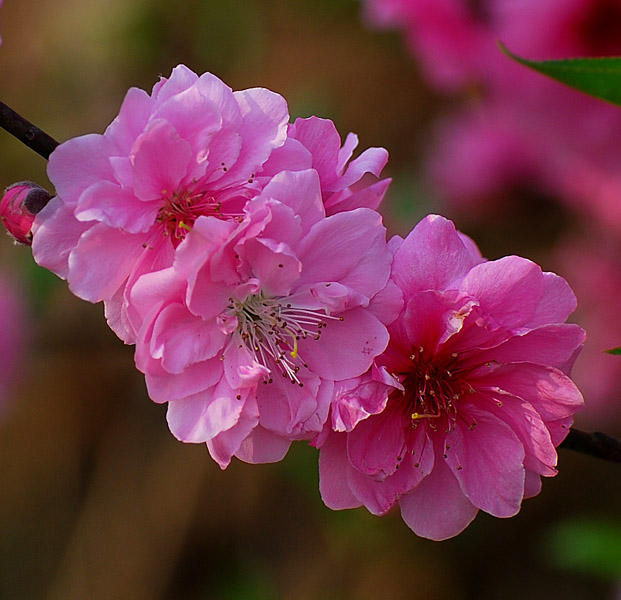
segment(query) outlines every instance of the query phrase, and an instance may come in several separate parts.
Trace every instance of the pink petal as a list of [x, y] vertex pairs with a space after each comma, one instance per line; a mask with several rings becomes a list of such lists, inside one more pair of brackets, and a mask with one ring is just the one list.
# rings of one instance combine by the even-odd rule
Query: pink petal
[[370, 173], [378, 177], [386, 164], [388, 160], [388, 152], [383, 148], [367, 148], [363, 153], [350, 163], [346, 171], [336, 184], [328, 187], [328, 191], [339, 191], [359, 181], [366, 173]]
[[101, 223], [92, 227], [84, 233], [69, 256], [69, 287], [74, 294], [91, 302], [97, 302], [113, 296], [130, 274], [143, 250], [142, 244], [147, 238], [142, 235], [127, 233]]
[[188, 144], [167, 121], [161, 119], [151, 122], [145, 130], [137, 139], [132, 150], [134, 164], [135, 178], [134, 191], [136, 196], [141, 200], [155, 200], [164, 198], [173, 194], [188, 172], [193, 155], [192, 150]]
[[163, 368], [170, 373], [179, 373], [192, 364], [206, 360], [215, 356], [222, 348], [227, 336], [217, 327], [215, 321], [205, 321], [193, 315], [181, 303], [171, 303], [162, 310], [156, 319], [150, 344], [152, 358], [161, 358]]
[[[334, 395], [331, 406], [332, 428], [336, 431], [350, 431], [362, 420], [379, 413], [385, 408], [389, 392], [394, 390], [395, 380], [388, 374], [384, 368], [378, 368], [373, 364], [373, 372], [378, 374], [379, 380], [371, 377], [367, 372], [361, 377], [335, 383]], [[385, 379], [393, 384], [386, 383]]]
[[241, 91], [233, 92], [242, 116], [242, 120], [237, 133], [241, 137], [242, 143], [239, 155], [235, 163], [223, 177], [219, 180], [222, 185], [235, 181], [248, 179], [257, 174], [260, 168], [270, 155], [273, 149], [280, 147], [285, 142], [289, 117], [286, 101], [280, 95], [263, 88], [254, 88]]
[[[400, 412], [391, 406], [387, 406], [385, 410], [378, 415], [374, 415], [360, 422], [347, 436], [347, 454], [352, 466], [365, 475], [370, 475], [379, 480], [383, 480], [395, 472], [407, 451], [405, 435], [410, 433], [405, 429], [411, 426]], [[422, 429], [417, 435], [426, 435]]]
[[282, 460], [288, 451], [291, 441], [281, 437], [260, 426], [256, 426], [250, 433], [241, 443], [235, 454], [239, 459], [252, 464], [273, 463]]
[[525, 325], [532, 328], [551, 323], [563, 323], [576, 308], [577, 304], [576, 297], [566, 281], [554, 273], [544, 272], [543, 277], [544, 288], [542, 297], [533, 316]]
[[400, 498], [399, 503], [402, 517], [406, 524], [419, 536], [438, 541], [453, 537], [462, 531], [470, 524], [477, 514], [478, 510], [463, 493], [455, 477], [439, 453], [437, 456], [433, 470], [415, 489]]
[[401, 497], [420, 482], [422, 477], [421, 471], [414, 466], [414, 461], [408, 456], [400, 465], [394, 474], [381, 481], [377, 481], [361, 473], [352, 467], [347, 470], [347, 482], [354, 496], [359, 499], [372, 514], [379, 515], [386, 514], [398, 501]]
[[340, 213], [324, 219], [313, 227], [308, 235], [301, 241], [297, 251], [298, 256], [304, 266], [299, 284], [317, 282], [336, 281], [365, 294], [370, 298], [384, 287], [388, 278], [391, 258], [385, 244], [385, 231], [379, 214], [368, 209], [359, 209], [345, 213]]
[[387, 191], [391, 183], [392, 179], [384, 179], [373, 184], [358, 190], [353, 190], [349, 188], [337, 193], [331, 195], [325, 202], [325, 209], [327, 214], [330, 215], [363, 207], [368, 208], [373, 210], [377, 210]]
[[489, 374], [471, 382], [477, 389], [504, 390], [529, 402], [537, 411], [545, 421], [557, 420], [571, 415], [584, 406], [584, 401], [580, 392], [570, 378], [555, 368], [525, 362], [527, 363], [509, 363], [501, 365], [489, 372]]
[[114, 174], [108, 158], [118, 152], [115, 145], [110, 139], [98, 134], [90, 134], [68, 140], [57, 147], [50, 156], [47, 169], [48, 176], [55, 186], [58, 196], [62, 197], [65, 203], [72, 206], [76, 203], [83, 191], [93, 184], [102, 180], [114, 181]]
[[287, 244], [266, 239], [251, 239], [244, 245], [247, 250], [246, 259], [251, 267], [255, 276], [260, 280], [263, 293], [269, 296], [288, 296], [294, 283], [298, 280], [303, 266]]
[[495, 361], [499, 363], [517, 362], [524, 361], [555, 367], [567, 373], [575, 359], [576, 352], [581, 346], [585, 338], [585, 333], [579, 326], [572, 324], [554, 324], [545, 325], [521, 335], [515, 335], [497, 347], [482, 351], [476, 358], [478, 362]]
[[236, 424], [231, 428], [216, 435], [213, 439], [207, 440], [207, 446], [211, 456], [219, 465], [223, 470], [229, 465], [233, 455], [237, 453], [245, 438], [257, 427], [258, 417], [256, 403], [251, 393], [244, 404], [242, 411]]
[[320, 222], [325, 215], [318, 176], [315, 170], [311, 169], [297, 172], [289, 171], [280, 172], [272, 178], [262, 191], [261, 196], [265, 198], [272, 198], [290, 207], [299, 218], [303, 227], [303, 233], [307, 233], [314, 224]]
[[231, 429], [238, 421], [245, 402], [245, 395], [236, 390], [232, 390], [223, 378], [215, 387], [186, 398], [169, 402], [167, 414], [167, 420], [171, 431], [180, 441], [196, 443], [203, 442], [212, 439], [220, 433]]
[[149, 397], [155, 402], [159, 403], [172, 402], [205, 392], [217, 384], [222, 375], [222, 363], [217, 357], [212, 359], [191, 365], [179, 373], [174, 375], [162, 369], [158, 361], [153, 360], [143, 365]]
[[260, 385], [257, 390], [257, 399], [259, 407], [261, 426], [287, 439], [309, 439], [322, 430], [327, 417], [333, 389], [332, 382], [321, 382], [318, 377], [306, 370], [302, 370], [297, 374], [304, 387], [292, 382], [275, 369], [272, 373], [272, 382], [265, 385]]
[[48, 269], [64, 279], [68, 276], [69, 269], [68, 262], [69, 256], [83, 233], [93, 226], [93, 223], [86, 223], [76, 220], [72, 208], [68, 207], [59, 197], [53, 199], [36, 215], [33, 227], [33, 235], [32, 250], [35, 261], [41, 266]]
[[543, 292], [543, 280], [541, 270], [536, 264], [516, 256], [508, 256], [495, 261], [491, 261], [479, 264], [473, 267], [460, 284], [460, 290], [477, 299], [483, 311], [505, 327], [518, 327], [524, 325], [532, 316], [541, 299]]
[[[463, 492], [475, 506], [495, 516], [502, 517], [514, 516], [519, 510], [524, 491], [524, 469], [523, 464], [525, 453], [523, 445], [510, 427], [502, 421], [492, 415], [473, 406], [468, 406], [467, 414], [464, 406], [461, 411], [465, 421], [458, 421], [457, 427], [447, 434], [445, 448], [446, 462], [459, 482]], [[475, 421], [477, 426], [469, 428], [467, 423]]]
[[541, 490], [542, 484], [541, 476], [527, 469], [525, 472], [525, 483], [524, 498], [530, 498], [535, 496], [539, 494]]
[[462, 277], [480, 261], [476, 260], [471, 251], [464, 243], [456, 231], [453, 223], [442, 217], [435, 215], [429, 215], [419, 223], [401, 244], [394, 257], [392, 278], [407, 295], [423, 290], [443, 290], [448, 288], [452, 282]]
[[143, 90], [138, 88], [130, 88], [125, 97], [122, 104], [118, 115], [108, 127], [104, 135], [108, 138], [114, 141], [117, 147], [118, 154], [124, 155], [128, 155], [135, 140], [145, 128], [151, 115], [153, 109], [154, 103], [153, 99]]
[[337, 166], [339, 166], [339, 157], [341, 141], [340, 136], [333, 122], [329, 120], [313, 116], [305, 119], [298, 118], [293, 125], [290, 135], [301, 142], [310, 152], [312, 156], [312, 168], [318, 172], [321, 182], [322, 189], [328, 189], [337, 177]]
[[211, 98], [203, 96], [197, 86], [193, 86], [180, 92], [163, 103], [159, 104], [149, 120], [153, 121], [161, 119], [169, 123], [177, 134], [191, 145], [195, 154], [200, 154], [209, 143], [210, 138], [222, 127], [222, 120], [220, 112]]
[[159, 202], [152, 202], [148, 203], [139, 201], [134, 195], [132, 191], [108, 181], [101, 181], [88, 188], [82, 195], [75, 211], [75, 217], [82, 221], [100, 221], [113, 228], [119, 228], [131, 233], [147, 232], [155, 223], [158, 211], [161, 207]]
[[557, 455], [548, 430], [540, 416], [530, 404], [525, 400], [506, 393], [498, 393], [488, 392], [484, 394], [480, 390], [477, 396], [477, 407], [485, 408], [493, 415], [508, 424], [521, 442], [525, 452], [524, 465], [527, 469], [544, 476], [556, 476]]
[[180, 64], [174, 68], [169, 78], [162, 77], [159, 82], [154, 85], [152, 95], [160, 103], [194, 85], [199, 76], [184, 65]]
[[374, 357], [381, 353], [385, 349], [388, 342], [388, 334], [385, 327], [372, 315], [364, 309], [356, 308], [343, 314], [343, 321], [329, 321], [326, 327], [322, 329], [320, 340], [308, 339], [299, 341], [299, 354], [308, 365], [311, 371], [323, 378], [336, 381], [355, 377], [362, 374], [370, 367]]
[[331, 433], [321, 447], [319, 457], [319, 487], [322, 499], [326, 506], [335, 510], [359, 507], [363, 504], [353, 494], [347, 482], [347, 472], [350, 467], [347, 460], [346, 441], [347, 436], [343, 434]]

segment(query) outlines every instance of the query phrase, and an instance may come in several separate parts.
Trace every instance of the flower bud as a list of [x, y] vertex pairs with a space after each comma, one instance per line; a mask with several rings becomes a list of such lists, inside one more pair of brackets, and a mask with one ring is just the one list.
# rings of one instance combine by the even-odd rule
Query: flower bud
[[0, 218], [10, 235], [19, 243], [31, 245], [32, 241], [31, 229], [35, 216], [49, 201], [53, 197], [45, 189], [33, 182], [22, 181], [9, 186], [5, 191], [0, 203]]

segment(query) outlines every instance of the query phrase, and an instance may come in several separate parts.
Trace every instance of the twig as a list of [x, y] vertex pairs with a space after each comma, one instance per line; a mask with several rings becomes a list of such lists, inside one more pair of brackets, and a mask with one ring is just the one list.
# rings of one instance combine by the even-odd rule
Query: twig
[[607, 460], [615, 462], [621, 463], [621, 439], [599, 432], [595, 432], [591, 433], [571, 428], [568, 435], [559, 447], [576, 451]]
[[53, 150], [60, 144], [46, 133], [27, 120], [5, 104], [0, 101], [0, 126], [30, 148], [46, 159], [48, 159]]

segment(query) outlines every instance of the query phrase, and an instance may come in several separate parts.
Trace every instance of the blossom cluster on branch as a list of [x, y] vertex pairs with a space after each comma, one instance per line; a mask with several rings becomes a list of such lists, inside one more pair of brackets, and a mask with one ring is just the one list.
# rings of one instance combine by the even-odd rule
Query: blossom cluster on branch
[[563, 440], [583, 399], [568, 375], [585, 337], [579, 326], [564, 323], [576, 304], [567, 282], [521, 257], [484, 260], [474, 242], [441, 216], [429, 215], [405, 238], [387, 238], [378, 207], [390, 181], [379, 177], [388, 157], [386, 150], [371, 147], [352, 160], [358, 137], [350, 133], [343, 143], [332, 122], [314, 117], [289, 123], [287, 103], [279, 94], [260, 88], [234, 92], [211, 73], [199, 76], [180, 65], [149, 92], [130, 89], [118, 115], [104, 133], [87, 135], [62, 143], [50, 156], [48, 173], [57, 193], [35, 217], [30, 234], [18, 218], [22, 241], [30, 241], [36, 262], [66, 279], [72, 292], [85, 300], [104, 303], [108, 323], [121, 339], [136, 346], [135, 360], [154, 402], [167, 403], [167, 420], [172, 433], [183, 442], [205, 443], [213, 459], [224, 469], [234, 457], [254, 464], [282, 460], [293, 440], [307, 440], [320, 449], [320, 489], [327, 506], [339, 509], [363, 505], [378, 515], [399, 504], [405, 522], [419, 535], [439, 540], [454, 536], [467, 526], [479, 509], [500, 517], [515, 515], [523, 498], [539, 493], [541, 477], [556, 474], [556, 447]]

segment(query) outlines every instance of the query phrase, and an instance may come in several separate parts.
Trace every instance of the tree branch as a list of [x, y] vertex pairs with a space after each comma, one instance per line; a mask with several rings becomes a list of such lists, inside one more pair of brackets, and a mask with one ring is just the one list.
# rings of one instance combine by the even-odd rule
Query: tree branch
[[6, 105], [0, 101], [0, 126], [30, 148], [47, 160], [51, 153], [59, 144], [57, 141]]
[[615, 462], [621, 463], [621, 439], [599, 432], [595, 432], [591, 433], [571, 428], [566, 438], [559, 446], [559, 448], [565, 448], [607, 460]]

